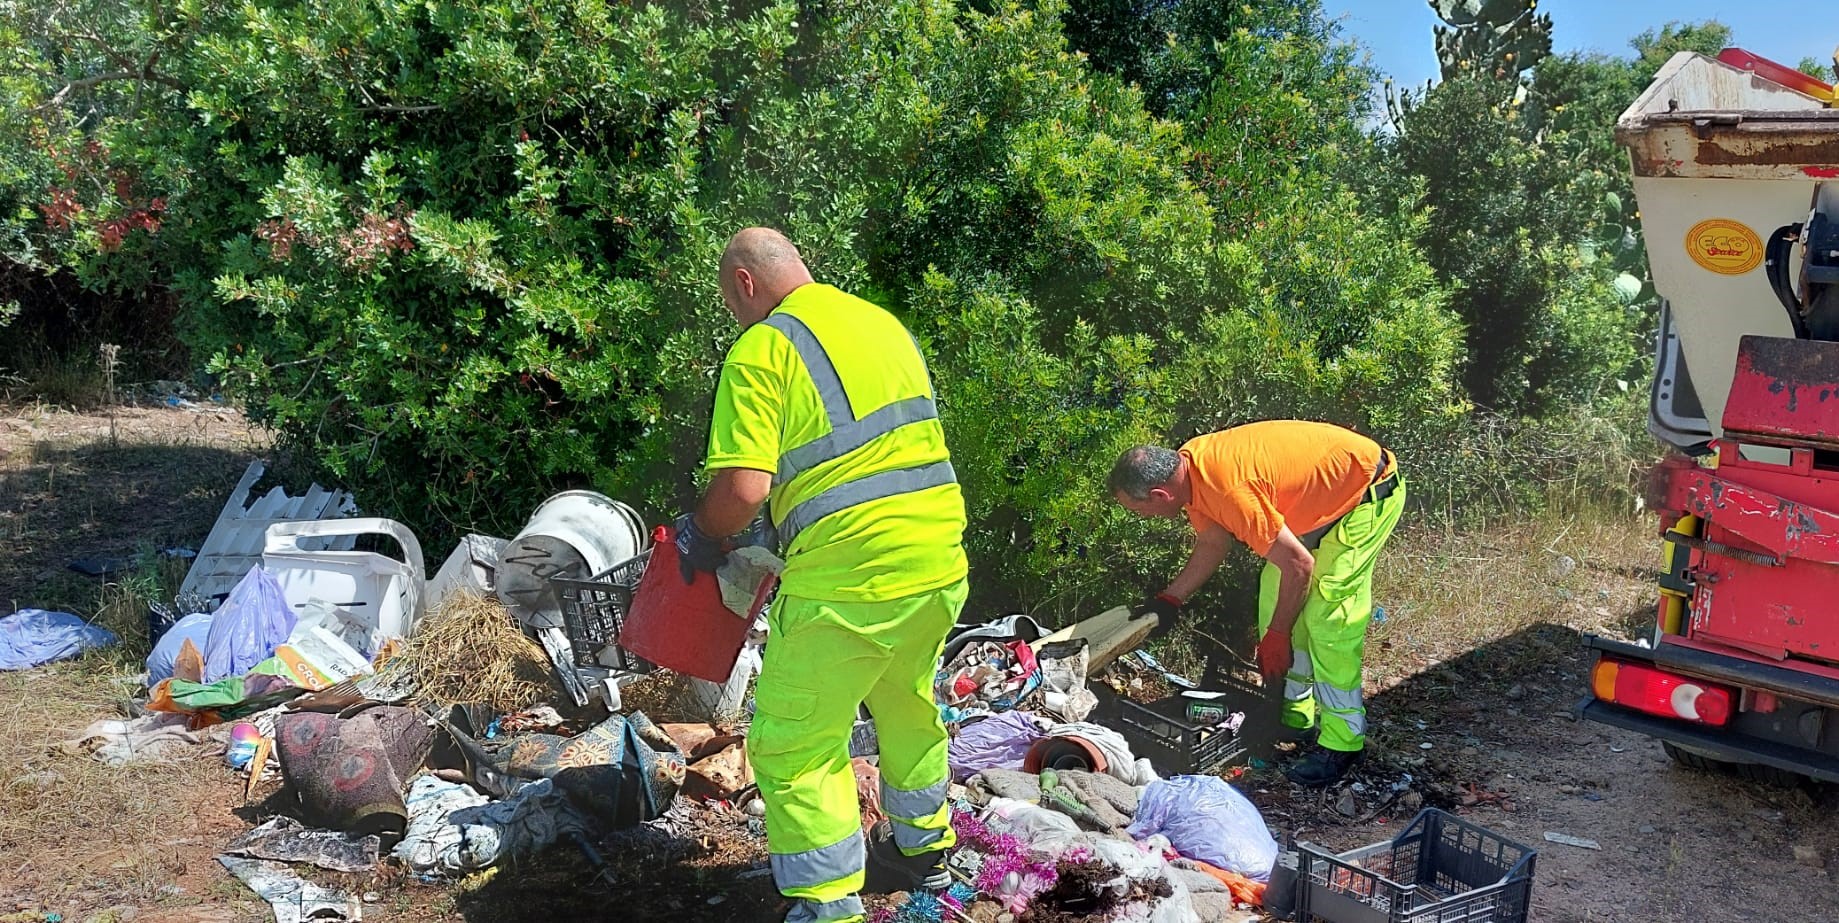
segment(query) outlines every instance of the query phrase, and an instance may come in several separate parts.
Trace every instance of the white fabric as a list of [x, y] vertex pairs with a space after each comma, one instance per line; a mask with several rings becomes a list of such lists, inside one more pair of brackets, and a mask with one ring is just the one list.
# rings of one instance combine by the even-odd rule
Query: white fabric
[[509, 799], [494, 802], [469, 787], [426, 775], [416, 778], [405, 800], [411, 817], [405, 835], [391, 854], [419, 873], [452, 875], [490, 867], [505, 859], [531, 854], [570, 834], [590, 832], [592, 826], [547, 779], [529, 783]]
[[135, 762], [166, 759], [187, 753], [207, 740], [204, 735], [187, 729], [188, 716], [171, 713], [150, 713], [132, 720], [106, 719], [96, 721], [75, 738], [66, 742], [66, 747], [74, 751], [87, 752], [95, 759], [112, 766], [120, 766]]
[[1121, 734], [1103, 726], [1087, 722], [1075, 722], [1054, 725], [1045, 732], [1047, 737], [1076, 736], [1089, 741], [1104, 755], [1107, 763], [1106, 773], [1130, 785], [1143, 786], [1160, 778], [1148, 761], [1137, 759]]

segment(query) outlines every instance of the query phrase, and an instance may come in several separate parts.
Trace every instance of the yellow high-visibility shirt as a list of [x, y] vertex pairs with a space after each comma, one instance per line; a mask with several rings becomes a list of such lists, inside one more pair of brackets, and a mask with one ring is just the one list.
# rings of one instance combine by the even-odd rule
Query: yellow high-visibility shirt
[[[792, 291], [767, 320], [744, 331], [726, 356], [718, 386], [706, 469], [745, 468], [778, 473], [768, 504], [786, 562], [781, 591], [807, 599], [838, 601], [885, 601], [938, 589], [966, 577], [968, 566], [961, 542], [967, 519], [960, 488], [952, 477], [943, 431], [931, 407], [932, 390], [923, 359], [909, 332], [887, 311], [835, 288], [813, 283]], [[794, 335], [808, 337], [803, 350], [821, 368], [809, 369]], [[892, 494], [851, 504], [849, 498], [884, 493]], [[823, 515], [820, 510], [842, 503], [848, 506]]]

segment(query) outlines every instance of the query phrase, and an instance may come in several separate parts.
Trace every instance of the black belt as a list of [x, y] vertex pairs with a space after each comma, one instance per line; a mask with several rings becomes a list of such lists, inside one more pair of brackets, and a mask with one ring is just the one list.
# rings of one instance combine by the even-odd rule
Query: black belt
[[1373, 479], [1363, 496], [1362, 503], [1383, 501], [1398, 489], [1399, 479], [1393, 456], [1382, 448], [1382, 454]]
[[[1356, 507], [1366, 503], [1375, 503], [1388, 499], [1398, 488], [1400, 482], [1392, 454], [1382, 449], [1381, 458], [1373, 478]], [[1312, 551], [1318, 548], [1322, 538], [1344, 518], [1345, 514], [1299, 537], [1302, 544]]]

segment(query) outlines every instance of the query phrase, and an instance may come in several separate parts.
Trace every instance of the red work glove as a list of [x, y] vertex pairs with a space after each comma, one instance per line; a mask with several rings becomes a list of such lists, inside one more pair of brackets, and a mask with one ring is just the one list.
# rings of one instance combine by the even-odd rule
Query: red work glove
[[1291, 632], [1272, 629], [1266, 633], [1257, 646], [1257, 657], [1261, 673], [1267, 683], [1274, 683], [1282, 680], [1293, 664]]

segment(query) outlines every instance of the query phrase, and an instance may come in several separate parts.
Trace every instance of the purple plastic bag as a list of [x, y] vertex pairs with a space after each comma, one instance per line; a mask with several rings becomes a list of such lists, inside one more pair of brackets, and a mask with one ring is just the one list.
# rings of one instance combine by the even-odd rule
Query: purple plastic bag
[[24, 669], [74, 656], [89, 648], [107, 646], [116, 643], [117, 637], [107, 630], [87, 623], [73, 614], [35, 609], [25, 609], [0, 618], [0, 670]]
[[1179, 854], [1262, 882], [1268, 879], [1279, 849], [1256, 806], [1225, 781], [1214, 776], [1176, 776], [1150, 783], [1144, 791], [1133, 824], [1127, 829], [1130, 836], [1139, 841], [1159, 833], [1165, 836]]
[[209, 684], [228, 677], [245, 675], [255, 665], [272, 656], [276, 648], [290, 637], [297, 620], [278, 583], [258, 564], [234, 588], [213, 615], [203, 652], [205, 664], [202, 682]]
[[1031, 744], [1043, 735], [1033, 716], [1026, 712], [1010, 711], [965, 725], [950, 742], [948, 759], [953, 780], [960, 782], [985, 769], [1020, 769]]

